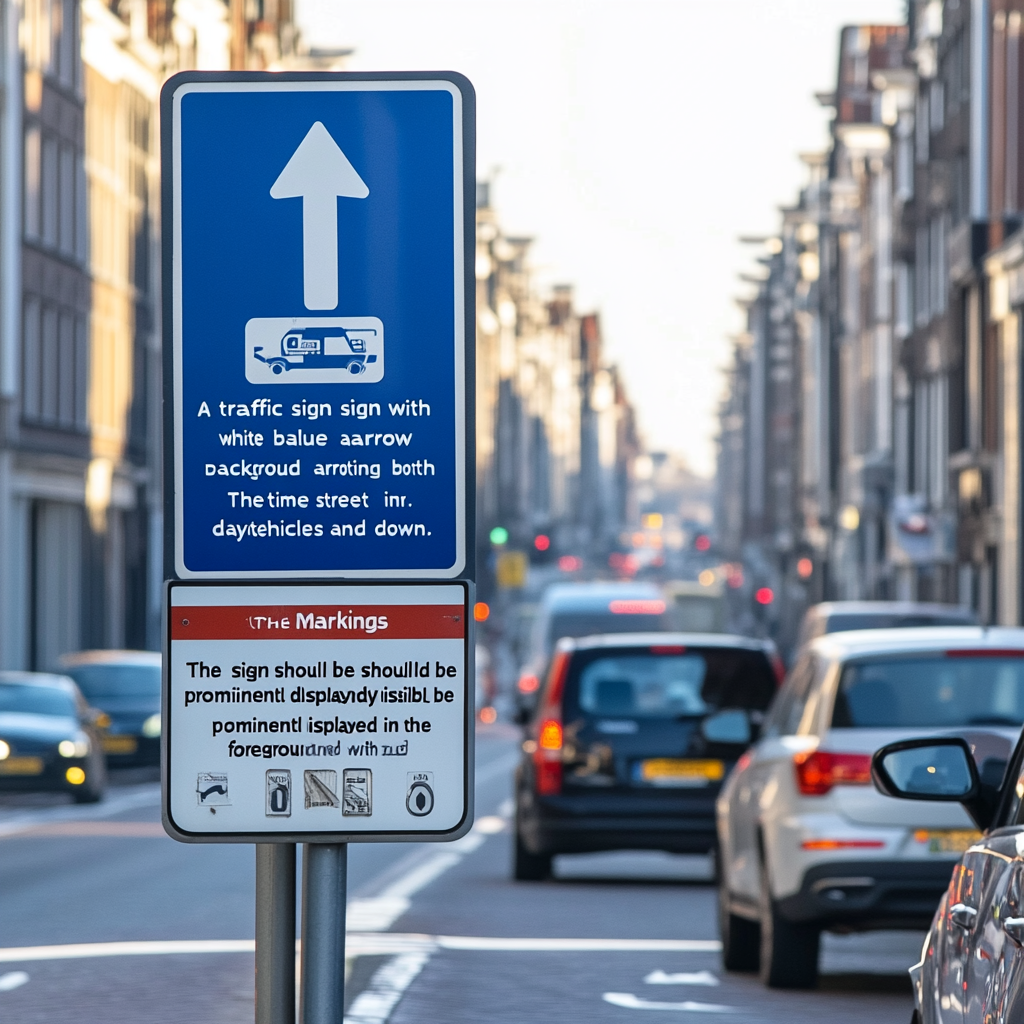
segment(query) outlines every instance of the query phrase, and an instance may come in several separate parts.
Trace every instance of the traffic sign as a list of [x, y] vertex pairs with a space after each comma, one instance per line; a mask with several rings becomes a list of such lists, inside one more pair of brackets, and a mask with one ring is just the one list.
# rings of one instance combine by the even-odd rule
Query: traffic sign
[[242, 584], [175, 582], [169, 583], [164, 704], [164, 824], [172, 837], [188, 842], [352, 842], [455, 839], [471, 827], [473, 710], [469, 649], [469, 583], [454, 583]]
[[472, 575], [473, 441], [474, 240], [475, 222], [474, 94], [467, 80], [455, 74], [188, 73], [172, 77], [162, 93], [165, 335], [165, 481], [169, 572], [180, 579], [313, 578], [436, 579]]

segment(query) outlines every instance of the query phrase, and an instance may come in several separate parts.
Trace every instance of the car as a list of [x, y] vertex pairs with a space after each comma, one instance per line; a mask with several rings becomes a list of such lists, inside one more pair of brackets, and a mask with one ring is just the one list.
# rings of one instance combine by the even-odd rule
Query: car
[[797, 648], [801, 648], [816, 637], [830, 633], [883, 628], [908, 628], [949, 625], [978, 625], [978, 617], [972, 609], [954, 605], [918, 602], [886, 601], [838, 601], [820, 603], [811, 607], [805, 612], [798, 635]]
[[73, 681], [65, 676], [46, 673], [0, 671], [0, 791], [31, 792], [52, 791], [69, 793], [76, 803], [94, 803], [103, 799], [106, 783], [106, 769], [102, 746], [101, 731], [105, 718], [102, 713], [90, 707]]
[[654, 584], [625, 582], [581, 582], [551, 585], [544, 591], [531, 632], [528, 658], [519, 675], [516, 696], [519, 721], [524, 723], [535, 708], [542, 679], [546, 677], [556, 642], [563, 637], [575, 638], [593, 635], [633, 632], [669, 631], [676, 629], [671, 609], [662, 591]]
[[111, 767], [159, 765], [161, 728], [161, 655], [155, 652], [123, 650], [92, 650], [66, 655], [59, 660], [63, 671], [75, 681], [90, 704], [106, 713], [110, 723], [104, 739], [104, 749]]
[[515, 780], [514, 878], [534, 882], [549, 877], [554, 855], [624, 849], [644, 849], [705, 854], [715, 847], [715, 800], [725, 775], [750, 743], [752, 723], [756, 723], [774, 698], [780, 677], [772, 642], [722, 634], [645, 633], [559, 639], [536, 713], [529, 726]]
[[912, 1024], [1011, 1024], [1024, 1019], [1024, 815], [1024, 736], [1008, 760], [992, 755], [960, 737], [941, 735], [888, 744], [874, 753], [871, 775], [878, 790], [888, 797], [959, 804], [985, 834], [968, 848], [955, 866], [923, 944], [921, 960], [910, 969], [915, 1005]]
[[797, 660], [765, 720], [761, 737], [740, 759], [723, 788], [717, 806], [720, 861], [718, 902], [723, 964], [727, 970], [759, 970], [763, 983], [778, 988], [809, 988], [816, 985], [820, 934], [825, 930], [844, 932], [927, 928], [959, 855], [979, 837], [974, 823], [962, 807], [925, 802], [898, 805], [871, 788], [871, 753], [887, 743], [931, 734], [939, 728], [965, 736], [993, 757], [1007, 757], [1024, 724], [1024, 630], [969, 627], [935, 627], [827, 634], [812, 641]]

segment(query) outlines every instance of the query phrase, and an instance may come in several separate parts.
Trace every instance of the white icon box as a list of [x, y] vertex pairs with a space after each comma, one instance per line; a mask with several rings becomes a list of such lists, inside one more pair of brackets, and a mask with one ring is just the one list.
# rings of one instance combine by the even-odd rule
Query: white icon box
[[417, 817], [423, 817], [431, 813], [434, 807], [433, 772], [408, 772], [407, 777], [407, 788], [406, 807], [409, 813]]
[[231, 802], [228, 789], [228, 777], [226, 773], [214, 772], [198, 772], [197, 777], [197, 805], [202, 806], [229, 806]]
[[342, 800], [343, 816], [370, 816], [372, 812], [372, 772], [368, 770], [345, 769], [343, 773], [343, 795]]
[[340, 807], [337, 785], [337, 771], [328, 769], [304, 770], [304, 796], [306, 809], [323, 807], [334, 808]]
[[292, 810], [292, 779], [290, 770], [266, 770], [266, 816], [290, 817]]
[[301, 317], [251, 318], [245, 326], [245, 375], [248, 382], [261, 385], [335, 383], [363, 384], [380, 382], [384, 375], [384, 328], [381, 320], [374, 317]]

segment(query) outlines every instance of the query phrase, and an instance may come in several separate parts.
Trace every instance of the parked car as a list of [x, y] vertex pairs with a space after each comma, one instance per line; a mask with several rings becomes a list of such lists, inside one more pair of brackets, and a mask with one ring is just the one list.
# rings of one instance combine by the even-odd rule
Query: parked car
[[588, 582], [551, 585], [544, 591], [531, 633], [528, 658], [519, 676], [516, 695], [520, 721], [525, 721], [535, 708], [541, 683], [546, 676], [557, 641], [563, 637], [574, 638], [602, 634], [666, 631], [676, 629], [665, 594], [654, 584], [621, 582]]
[[720, 634], [646, 633], [559, 640], [537, 711], [529, 727], [515, 781], [514, 877], [523, 881], [547, 878], [555, 854], [622, 849], [653, 849], [704, 854], [715, 846], [714, 802], [726, 774], [751, 741], [751, 722], [757, 722], [774, 697], [780, 679], [773, 668], [775, 651], [770, 642]]
[[120, 650], [95, 650], [66, 655], [61, 660], [62, 669], [75, 681], [90, 704], [106, 713], [110, 722], [103, 744], [110, 766], [158, 765], [160, 761], [161, 713], [161, 654], [153, 652]]
[[92, 803], [102, 799], [107, 784], [101, 732], [105, 717], [87, 704], [74, 682], [66, 676], [29, 672], [0, 672], [0, 791], [36, 792], [41, 791], [68, 792], [77, 803]]
[[973, 610], [959, 606], [934, 603], [890, 601], [840, 601], [819, 603], [805, 612], [798, 635], [798, 649], [819, 636], [831, 633], [870, 629], [895, 628], [909, 628], [950, 625], [978, 625], [978, 618]]
[[1024, 630], [946, 627], [828, 634], [811, 642], [795, 664], [765, 721], [761, 738], [740, 760], [724, 787], [717, 806], [720, 853], [719, 911], [724, 965], [729, 970], [759, 970], [763, 982], [774, 987], [812, 987], [816, 984], [820, 932], [927, 928], [959, 855], [979, 838], [974, 822], [960, 806], [932, 803], [896, 804], [871, 787], [871, 754], [884, 744], [946, 730], [967, 736], [989, 756], [1006, 758], [1024, 723]]
[[910, 969], [915, 1001], [912, 1024], [1013, 1024], [1024, 1017], [1024, 855], [1024, 736], [1018, 743], [1007, 766], [1006, 759], [989, 756], [962, 738], [945, 735], [888, 744], [873, 756], [872, 773], [876, 787], [884, 794], [916, 801], [958, 802], [985, 835], [967, 849], [955, 868], [933, 918], [922, 951], [921, 961]]

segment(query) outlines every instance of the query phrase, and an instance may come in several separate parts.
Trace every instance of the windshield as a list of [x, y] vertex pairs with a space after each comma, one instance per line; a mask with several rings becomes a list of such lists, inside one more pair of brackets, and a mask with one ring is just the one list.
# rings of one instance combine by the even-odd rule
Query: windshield
[[831, 633], [869, 629], [924, 627], [946, 625], [971, 625], [974, 620], [967, 615], [931, 613], [898, 614], [890, 612], [875, 612], [871, 613], [842, 613], [828, 616], [826, 632]]
[[160, 698], [161, 670], [160, 665], [132, 665], [97, 664], [77, 666], [66, 671], [76, 682], [89, 702], [101, 706], [103, 701], [111, 699], [120, 700], [131, 699], [157, 704]]
[[586, 662], [575, 683], [570, 682], [570, 700], [573, 694], [580, 711], [588, 715], [639, 718], [662, 718], [701, 717], [718, 708], [728, 707], [764, 710], [775, 694], [775, 681], [766, 658], [757, 651], [704, 649], [662, 653], [655, 651], [627, 651], [598, 655]]
[[896, 728], [953, 727], [972, 725], [995, 725], [1018, 726], [1024, 723], [1024, 657], [965, 657], [932, 656], [850, 664], [843, 669], [832, 717], [832, 727]]
[[76, 717], [77, 713], [74, 698], [65, 691], [54, 687], [25, 684], [0, 683], [0, 713], [18, 713], [62, 717]]

